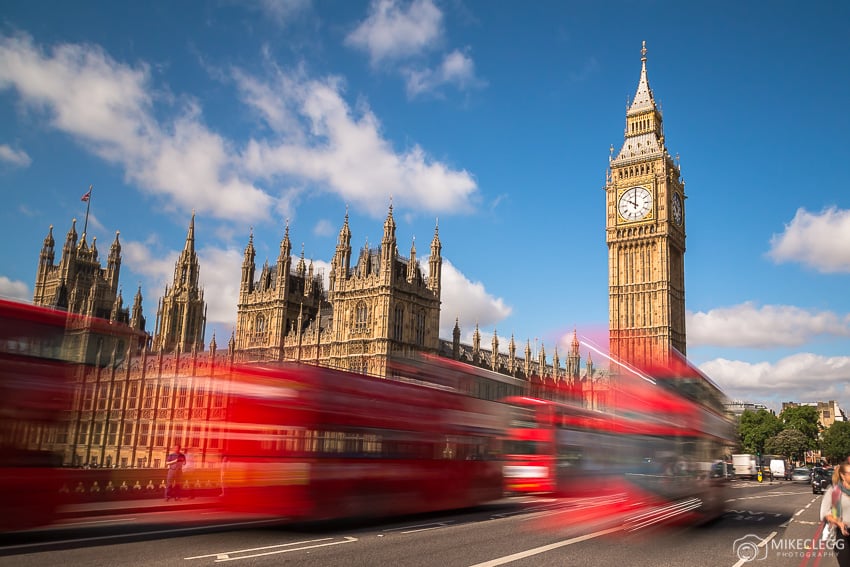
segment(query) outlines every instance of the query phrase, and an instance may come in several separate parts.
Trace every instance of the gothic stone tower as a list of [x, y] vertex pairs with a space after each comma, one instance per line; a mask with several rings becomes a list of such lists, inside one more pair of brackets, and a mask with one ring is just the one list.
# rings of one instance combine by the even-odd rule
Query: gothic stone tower
[[126, 325], [139, 332], [139, 346], [144, 343], [145, 319], [142, 310], [141, 287], [137, 291], [132, 309], [125, 307], [119, 285], [119, 277], [121, 262], [121, 248], [118, 231], [110, 248], [106, 269], [101, 266], [95, 238], [89, 246], [84, 232], [79, 239], [74, 219], [64, 242], [59, 263], [55, 265], [55, 243], [51, 224], [39, 256], [33, 299], [34, 304], [54, 308], [85, 317], [72, 319], [66, 331], [65, 347], [71, 356], [92, 362], [105, 363], [111, 356], [126, 354], [122, 352], [112, 352], [112, 348], [93, 338], [90, 329], [92, 317]]
[[391, 205], [385, 221], [380, 248], [370, 249], [368, 244], [361, 250], [355, 266], [351, 267], [351, 237], [347, 214], [339, 235], [330, 273], [328, 298], [333, 308], [334, 325], [329, 365], [341, 368], [382, 376], [386, 375], [388, 357], [408, 358], [417, 352], [437, 353], [439, 346], [439, 326], [441, 285], [442, 249], [437, 226], [430, 246], [429, 275], [424, 277], [416, 256], [415, 241], [411, 246], [409, 259], [400, 256], [397, 249], [396, 226]]
[[[267, 261], [263, 266], [259, 278], [255, 280], [255, 252], [252, 233], [244, 254], [237, 312], [236, 349], [242, 358], [248, 360], [277, 360], [314, 358], [315, 354], [308, 356], [305, 350], [303, 358], [298, 347], [303, 344], [308, 326], [313, 323], [313, 338], [323, 325], [319, 320], [330, 315], [330, 308], [323, 296], [322, 275], [315, 274], [312, 260], [308, 269], [305, 262], [303, 249], [297, 266], [292, 270], [291, 247], [288, 222], [280, 246], [277, 265], [269, 266]], [[291, 337], [288, 346], [297, 345], [293, 352], [287, 352], [287, 337]]]
[[89, 247], [85, 232], [77, 241], [76, 222], [75, 218], [65, 238], [59, 265], [54, 265], [55, 253], [55, 244], [52, 224], [44, 240], [38, 263], [33, 301], [36, 305], [49, 306], [73, 313], [129, 324], [129, 308], [124, 308], [119, 286], [119, 278], [121, 262], [121, 248], [118, 231], [110, 250], [106, 269], [101, 267], [95, 237]]
[[685, 239], [684, 183], [677, 164], [667, 151], [662, 126], [662, 115], [656, 104], [647, 78], [645, 41], [641, 53], [642, 68], [636, 94], [627, 111], [624, 143], [616, 157], [611, 156], [606, 183], [606, 236], [609, 252], [609, 309], [610, 353], [616, 359], [640, 366], [666, 363], [672, 348], [686, 355], [684, 267]]
[[203, 351], [206, 319], [206, 309], [203, 290], [199, 286], [199, 263], [195, 248], [195, 216], [193, 211], [183, 251], [175, 265], [173, 282], [170, 288], [166, 286], [164, 294], [159, 303], [153, 345], [154, 350], [189, 352], [196, 349]]
[[241, 360], [294, 360], [382, 376], [387, 375], [387, 359], [392, 356], [406, 357], [420, 351], [436, 353], [438, 349], [441, 267], [441, 244], [436, 230], [431, 245], [430, 274], [424, 277], [412, 245], [409, 259], [401, 257], [397, 251], [394, 220], [390, 206], [380, 247], [371, 250], [367, 244], [360, 252], [356, 264], [352, 266], [351, 234], [347, 214], [339, 235], [328, 279], [330, 288], [325, 292], [321, 275], [314, 274], [312, 262], [306, 267], [303, 250], [296, 269], [291, 268], [291, 245], [287, 226], [276, 266], [263, 265], [259, 278], [255, 278], [255, 254], [252, 235], [245, 250], [238, 307], [235, 351]]

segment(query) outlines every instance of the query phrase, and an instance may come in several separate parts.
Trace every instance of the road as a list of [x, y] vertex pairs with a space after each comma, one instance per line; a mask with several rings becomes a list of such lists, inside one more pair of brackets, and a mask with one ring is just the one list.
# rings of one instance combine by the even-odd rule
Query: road
[[[805, 546], [818, 529], [817, 515], [821, 497], [813, 495], [807, 484], [786, 482], [762, 483], [740, 481], [732, 482], [725, 516], [708, 525], [695, 528], [656, 528], [631, 531], [619, 518], [582, 519], [587, 511], [604, 509], [604, 503], [590, 499], [510, 498], [473, 510], [398, 518], [367, 523], [341, 523], [293, 526], [267, 523], [248, 518], [222, 517], [218, 511], [195, 506], [169, 510], [66, 518], [62, 523], [40, 530], [0, 536], [0, 565], [33, 566], [49, 565], [206, 567], [220, 562], [241, 565], [310, 565], [334, 567], [415, 566], [461, 567], [598, 565], [663, 566], [815, 566], [817, 558], [806, 559]], [[834, 556], [821, 558], [820, 565], [837, 565]], [[745, 552], [753, 553], [755, 558], [747, 562]]]

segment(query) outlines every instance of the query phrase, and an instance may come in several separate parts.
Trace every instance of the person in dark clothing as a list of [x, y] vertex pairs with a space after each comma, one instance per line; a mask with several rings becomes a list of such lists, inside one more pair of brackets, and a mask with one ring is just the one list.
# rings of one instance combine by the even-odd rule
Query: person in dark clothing
[[186, 458], [184, 454], [180, 452], [180, 445], [174, 445], [166, 460], [167, 473], [166, 484], [166, 502], [174, 497], [175, 501], [179, 497], [180, 485], [182, 481], [182, 469], [186, 462]]

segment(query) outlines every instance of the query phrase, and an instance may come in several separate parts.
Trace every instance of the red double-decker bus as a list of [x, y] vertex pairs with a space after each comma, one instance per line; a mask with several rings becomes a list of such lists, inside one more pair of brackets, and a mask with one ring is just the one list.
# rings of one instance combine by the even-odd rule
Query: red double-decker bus
[[503, 497], [502, 463], [500, 445], [505, 431], [506, 407], [503, 403], [479, 399], [431, 387], [302, 364], [278, 363], [236, 367], [230, 377], [222, 479], [225, 506], [232, 510], [289, 520], [318, 520], [346, 517], [375, 517], [473, 506]]
[[[512, 408], [505, 450], [505, 470], [506, 490], [513, 493], [546, 493], [570, 496], [585, 496], [619, 494], [628, 502], [641, 502], [642, 506], [664, 511], [665, 520], [686, 517], [704, 519], [722, 514], [725, 497], [726, 478], [723, 457], [734, 440], [730, 422], [717, 409], [722, 407], [719, 391], [710, 384], [699, 386], [697, 370], [686, 376], [682, 368], [655, 379], [645, 375], [623, 378], [612, 389], [610, 406], [601, 411], [570, 404], [528, 397], [514, 397], [506, 399]], [[654, 523], [653, 514], [647, 514], [644, 521]]]
[[0, 492], [0, 530], [17, 530], [45, 524], [52, 520], [61, 498], [60, 490], [66, 479], [61, 451], [68, 442], [68, 410], [72, 410], [74, 373], [84, 365], [119, 364], [129, 348], [141, 348], [146, 335], [127, 326], [99, 319], [72, 315], [60, 310], [0, 299]]

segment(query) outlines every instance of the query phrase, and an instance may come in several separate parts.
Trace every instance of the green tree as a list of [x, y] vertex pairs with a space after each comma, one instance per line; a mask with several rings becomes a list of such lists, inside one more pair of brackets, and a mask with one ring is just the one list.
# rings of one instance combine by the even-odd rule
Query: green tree
[[745, 410], [740, 418], [738, 431], [741, 444], [745, 452], [752, 453], [764, 453], [765, 446], [765, 442], [772, 437], [776, 436], [783, 428], [782, 423], [776, 415], [764, 409], [756, 411]]
[[802, 457], [804, 453], [809, 447], [809, 439], [801, 432], [793, 428], [789, 428], [782, 431], [775, 436], [767, 440], [765, 444], [765, 449], [768, 453], [791, 457], [795, 460], [804, 460]]
[[822, 447], [823, 455], [832, 462], [837, 462], [842, 461], [850, 455], [850, 422], [842, 421], [836, 421], [828, 428], [824, 432], [822, 436]]
[[796, 429], [805, 435], [809, 440], [809, 444], [807, 448], [816, 448], [818, 439], [821, 428], [819, 422], [819, 414], [816, 407], [812, 406], [796, 406], [787, 408], [781, 412], [780, 417], [784, 429]]

